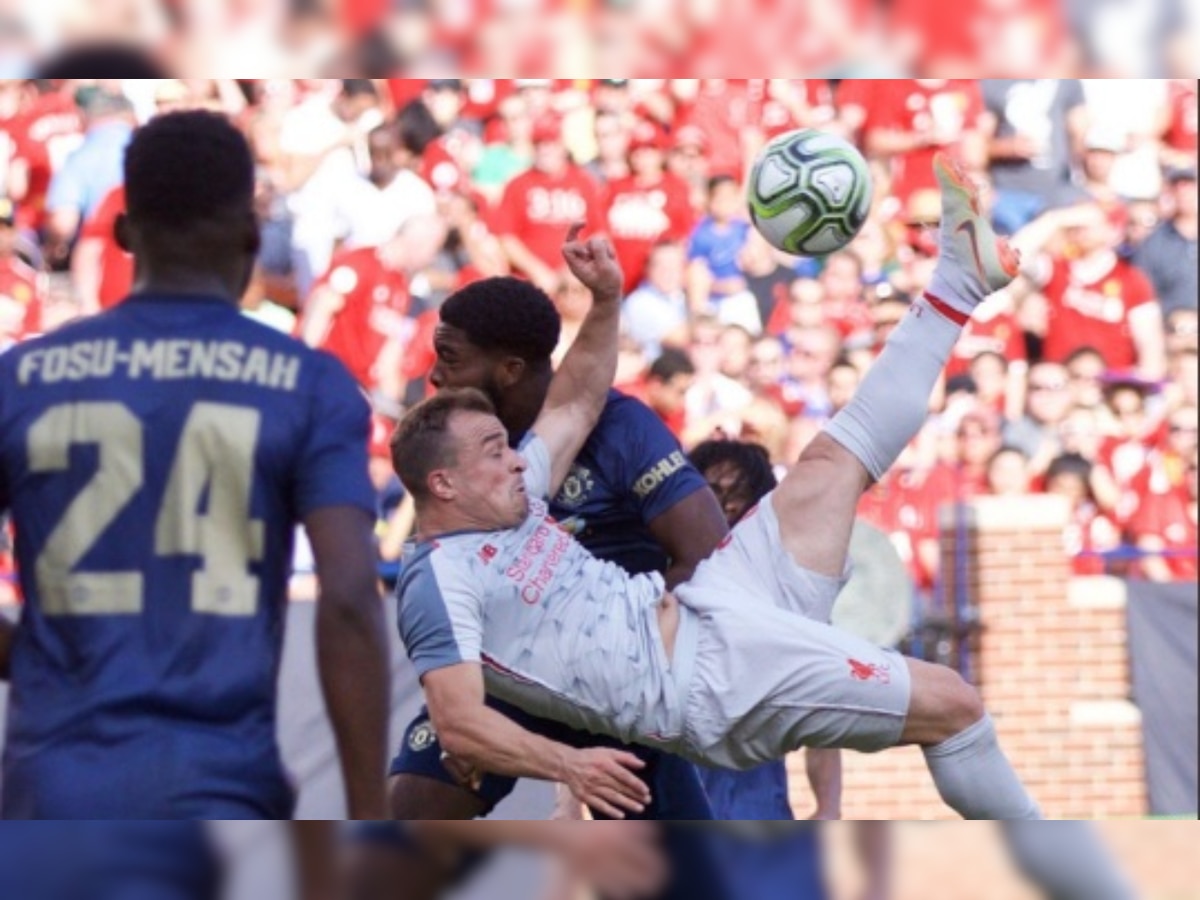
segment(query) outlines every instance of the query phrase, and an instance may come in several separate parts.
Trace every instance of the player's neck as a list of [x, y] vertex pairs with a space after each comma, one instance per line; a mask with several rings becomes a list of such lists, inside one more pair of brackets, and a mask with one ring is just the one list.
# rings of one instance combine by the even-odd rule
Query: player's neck
[[139, 272], [134, 285], [134, 293], [159, 294], [186, 294], [219, 297], [226, 300], [232, 305], [238, 305], [240, 292], [236, 290], [230, 278], [220, 273], [165, 268]]

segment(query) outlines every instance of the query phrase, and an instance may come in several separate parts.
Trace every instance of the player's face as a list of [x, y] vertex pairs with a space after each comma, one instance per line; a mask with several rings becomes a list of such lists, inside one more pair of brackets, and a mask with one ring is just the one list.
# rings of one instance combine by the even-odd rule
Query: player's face
[[436, 361], [429, 380], [437, 390], [459, 388], [472, 388], [483, 391], [495, 405], [500, 403], [500, 387], [496, 379], [492, 355], [474, 345], [460, 329], [444, 324], [438, 324], [434, 338]]
[[526, 465], [521, 455], [509, 447], [507, 430], [494, 416], [477, 413], [463, 413], [456, 416], [451, 426], [456, 438], [457, 458], [452, 473], [460, 507], [479, 529], [507, 529], [518, 525], [529, 515], [529, 500], [523, 476]]
[[713, 465], [702, 474], [718, 500], [730, 527], [734, 527], [750, 508], [754, 500], [744, 488], [742, 474], [734, 464], [725, 462]]

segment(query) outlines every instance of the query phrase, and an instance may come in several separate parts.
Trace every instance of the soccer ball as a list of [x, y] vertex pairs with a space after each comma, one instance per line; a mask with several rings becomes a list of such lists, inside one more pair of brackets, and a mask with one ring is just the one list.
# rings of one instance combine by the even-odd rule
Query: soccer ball
[[755, 162], [748, 182], [748, 199], [751, 218], [757, 229], [772, 246], [791, 254], [810, 257], [830, 254], [847, 245], [862, 228], [870, 212], [873, 190], [872, 180], [866, 161], [855, 147], [840, 137], [812, 129], [801, 129], [778, 136], [765, 146]]

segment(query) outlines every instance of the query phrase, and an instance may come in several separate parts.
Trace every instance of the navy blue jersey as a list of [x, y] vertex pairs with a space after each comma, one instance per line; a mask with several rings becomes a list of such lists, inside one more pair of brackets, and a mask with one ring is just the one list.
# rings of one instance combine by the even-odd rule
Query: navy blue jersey
[[688, 461], [675, 438], [652, 410], [637, 400], [612, 390], [600, 419], [584, 445], [551, 506], [551, 514], [597, 558], [616, 563], [631, 574], [665, 571], [670, 561], [649, 532], [648, 523], [697, 491], [708, 488], [705, 481]]
[[4, 815], [61, 818], [288, 817], [293, 802], [275, 742], [276, 685], [295, 523], [318, 509], [352, 505], [375, 515], [375, 495], [367, 475], [368, 402], [339, 362], [242, 316], [235, 307], [216, 298], [134, 296], [115, 309], [0, 355], [0, 508], [10, 508], [17, 528], [17, 559], [26, 603], [15, 639], [4, 777]]

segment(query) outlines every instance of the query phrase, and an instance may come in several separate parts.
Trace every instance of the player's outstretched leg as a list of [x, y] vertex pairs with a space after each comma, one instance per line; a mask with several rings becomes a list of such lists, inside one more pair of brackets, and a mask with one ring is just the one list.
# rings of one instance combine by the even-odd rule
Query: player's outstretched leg
[[[939, 262], [928, 290], [893, 334], [855, 396], [805, 452], [772, 499], [784, 546], [800, 566], [823, 575], [841, 575], [860, 494], [871, 480], [882, 477], [923, 424], [927, 415], [929, 398], [968, 319], [984, 298], [1013, 281], [1018, 271], [1018, 256], [993, 232], [981, 210], [976, 189], [959, 166], [942, 154], [934, 164], [943, 199]], [[1036, 819], [1041, 815], [998, 747], [995, 730], [975, 691], [950, 670], [911, 660], [910, 702], [901, 743], [922, 745], [938, 789], [946, 802], [964, 817], [983, 819]]]

